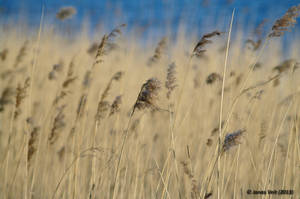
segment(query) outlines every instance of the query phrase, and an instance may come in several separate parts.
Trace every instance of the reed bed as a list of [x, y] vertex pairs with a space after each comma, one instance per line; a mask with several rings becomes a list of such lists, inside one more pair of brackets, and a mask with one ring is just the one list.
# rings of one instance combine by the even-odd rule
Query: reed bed
[[[174, 39], [166, 36], [142, 45], [124, 35], [126, 24], [121, 25], [110, 31], [102, 31], [97, 39], [93, 40], [83, 33], [68, 39], [42, 23], [39, 34], [20, 34], [18, 27], [0, 32], [0, 141], [0, 198], [62, 198], [162, 198], [251, 198], [246, 190], [293, 190], [293, 196], [285, 195], [281, 198], [300, 198], [300, 123], [299, 118], [300, 70], [299, 47], [300, 41], [295, 38], [289, 38], [293, 43], [287, 47], [283, 47], [283, 37], [289, 37], [300, 11], [300, 6], [294, 6], [275, 21], [263, 21], [251, 36], [232, 27], [236, 34], [229, 41], [229, 26], [224, 30], [213, 30], [198, 37], [187, 31]], [[77, 13], [73, 7], [64, 7], [55, 17], [63, 21]], [[264, 35], [261, 30], [266, 23], [271, 23], [272, 29]], [[260, 198], [275, 198], [279, 195], [259, 195]], [[224, 70], [224, 55], [227, 65]]]

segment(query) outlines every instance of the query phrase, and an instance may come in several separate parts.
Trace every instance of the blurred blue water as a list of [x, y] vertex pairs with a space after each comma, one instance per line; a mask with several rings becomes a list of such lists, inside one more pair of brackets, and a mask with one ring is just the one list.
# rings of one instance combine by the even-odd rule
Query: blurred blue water
[[[203, 27], [206, 29], [212, 29], [217, 26], [221, 28], [228, 25], [231, 13], [234, 7], [236, 10], [236, 23], [240, 23], [243, 28], [247, 28], [250, 24], [254, 26], [258, 24], [266, 17], [271, 25], [277, 17], [281, 17], [289, 7], [299, 4], [300, 0], [228, 0], [0, 0], [0, 23], [7, 23], [25, 20], [30, 26], [38, 26], [40, 17], [42, 5], [45, 5], [45, 20], [49, 23], [61, 23], [55, 17], [55, 13], [63, 6], [74, 6], [77, 10], [77, 14], [71, 19], [65, 22], [75, 29], [80, 29], [84, 20], [88, 20], [92, 31], [96, 27], [100, 24], [106, 28], [111, 28], [118, 24], [123, 23], [128, 24], [129, 28], [136, 27], [147, 28], [148, 32], [160, 34], [168, 29], [176, 32], [180, 24], [184, 24], [187, 29], [203, 31]], [[299, 30], [299, 24], [295, 28]]]

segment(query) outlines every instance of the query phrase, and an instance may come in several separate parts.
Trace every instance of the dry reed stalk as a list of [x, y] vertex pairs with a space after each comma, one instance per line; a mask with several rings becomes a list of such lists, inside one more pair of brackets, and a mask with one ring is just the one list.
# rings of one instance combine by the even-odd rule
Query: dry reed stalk
[[[31, 64], [30, 71], [30, 75], [29, 86], [30, 84], [29, 93], [29, 99], [27, 105], [27, 115], [28, 117], [31, 113], [32, 105], [32, 94], [34, 78], [35, 69], [37, 61], [37, 58], [39, 54], [40, 50], [39, 48], [42, 29], [44, 16], [44, 6], [43, 4], [41, 11], [40, 22], [37, 37], [36, 43], [33, 54], [33, 58]], [[30, 187], [30, 189], [28, 185], [29, 185], [28, 162], [26, 157], [26, 171], [25, 172], [26, 180], [24, 184], [25, 188], [25, 199], [27, 198], [28, 192], [29, 190], [29, 198], [33, 197], [32, 196], [34, 183], [35, 177], [35, 173], [34, 171], [36, 167], [37, 163], [37, 160], [35, 163], [33, 170], [32, 179]], [[28, 143], [29, 141], [29, 135], [30, 129], [27, 125], [27, 130], [26, 143]], [[28, 145], [26, 144], [26, 148], [25, 153], [28, 153]], [[29, 155], [27, 154], [24, 156], [27, 157]], [[39, 153], [39, 148], [38, 151]]]
[[114, 199], [115, 198], [117, 183], [119, 175], [120, 164], [123, 156], [124, 148], [128, 135], [129, 129], [131, 122], [133, 116], [136, 110], [136, 109], [141, 110], [143, 110], [147, 108], [153, 108], [157, 109], [155, 102], [157, 100], [158, 96], [158, 91], [159, 91], [161, 87], [159, 86], [161, 85], [160, 81], [156, 78], [152, 78], [147, 80], [147, 82], [143, 84], [139, 92], [138, 96], [130, 114], [128, 123], [124, 133], [125, 134], [122, 142], [117, 164], [116, 172], [113, 185], [114, 185], [113, 194], [112, 199]]
[[[226, 76], [227, 68], [227, 62], [228, 58], [230, 41], [231, 37], [232, 27], [235, 11], [235, 9], [233, 9], [231, 20], [230, 24], [226, 50], [224, 63], [224, 67], [222, 81], [222, 88], [220, 105], [219, 124], [219, 128], [218, 147], [218, 155], [221, 151], [221, 147], [222, 131], [223, 111], [224, 93]], [[218, 156], [218, 160], [217, 177], [217, 191], [218, 199], [220, 198], [220, 187], [223, 187], [223, 185], [220, 185], [219, 179], [220, 177], [221, 164], [220, 159], [220, 155], [219, 155]]]
[[62, 21], [64, 21], [64, 20], [72, 18], [74, 14], [75, 15], [77, 12], [77, 11], [74, 7], [70, 6], [69, 7], [65, 7], [59, 8], [61, 9], [57, 12], [56, 17], [58, 19]]
[[[169, 121], [170, 119], [169, 127], [169, 131], [171, 139], [171, 146], [170, 155], [172, 152], [175, 168], [175, 170], [176, 174], [175, 174], [177, 182], [177, 188], [179, 196], [180, 199], [181, 197], [181, 195], [179, 181], [179, 177], [178, 166], [176, 158], [174, 134], [174, 132], [171, 124], [173, 123], [173, 111], [174, 105], [170, 100], [169, 102], [168, 108], [169, 116]], [[166, 79], [165, 86], [167, 90], [166, 96], [169, 101], [172, 93], [176, 87], [178, 87], [177, 83], [176, 74], [176, 66], [174, 62], [168, 66], [167, 72], [167, 76]]]
[[[91, 68], [87, 71], [84, 79], [83, 86], [84, 90], [86, 90], [82, 96], [78, 107], [76, 121], [75, 119], [75, 124], [78, 123], [79, 115], [81, 115], [84, 111], [85, 106], [82, 106], [83, 103], [85, 105], [89, 92], [90, 88], [90, 84], [93, 78], [92, 75], [96, 65], [103, 62], [103, 58], [114, 49], [118, 47], [118, 46], [115, 42], [116, 37], [121, 35], [122, 33], [121, 29], [127, 26], [125, 24], [121, 24], [121, 25], [113, 29], [108, 35], [104, 35], [98, 47], [94, 62]], [[95, 139], [96, 134], [99, 124], [100, 120], [106, 117], [106, 113], [109, 108], [109, 103], [105, 101], [105, 97], [106, 98], [111, 87], [113, 81], [119, 81], [123, 74], [123, 72], [117, 72], [110, 80], [106, 88], [102, 94], [101, 98], [98, 104], [97, 112], [95, 118], [95, 122], [94, 137]], [[93, 172], [92, 176], [93, 182], [91, 182], [90, 197], [94, 189], [93, 188], [95, 185], [95, 177]], [[76, 162], [76, 166], [74, 171], [75, 183], [76, 181], [76, 170], [78, 162]], [[70, 135], [74, 134], [76, 127], [75, 125], [71, 131]], [[94, 157], [93, 159], [92, 168], [94, 168]], [[76, 186], [74, 182], [74, 189], [76, 189]], [[76, 146], [73, 143], [73, 148]], [[93, 147], [95, 143], [93, 140]]]
[[276, 147], [277, 146], [280, 134], [281, 131], [284, 125], [284, 122], [286, 119], [291, 107], [292, 107], [293, 102], [291, 101], [288, 106], [281, 121], [279, 126], [276, 130], [277, 134], [273, 145], [270, 157], [268, 164], [267, 170], [266, 173], [266, 177], [263, 188], [266, 189], [267, 184], [270, 180], [269, 178], [269, 174], [271, 166], [271, 162], [272, 162]]

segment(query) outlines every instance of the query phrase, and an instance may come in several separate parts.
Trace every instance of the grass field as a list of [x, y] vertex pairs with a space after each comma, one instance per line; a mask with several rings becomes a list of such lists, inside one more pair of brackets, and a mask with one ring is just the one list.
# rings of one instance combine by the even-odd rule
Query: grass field
[[[176, 39], [164, 38], [141, 45], [132, 37], [123, 36], [127, 26], [120, 25], [110, 32], [99, 33], [99, 38], [92, 42], [84, 30], [74, 38], [68, 38], [42, 23], [40, 29], [27, 34], [15, 26], [7, 30], [1, 29], [0, 48], [0, 198], [33, 198], [37, 199], [56, 198], [113, 198], [169, 198], [295, 198], [300, 198], [300, 125], [299, 114], [300, 74], [299, 49], [300, 41], [296, 38], [289, 38], [292, 27], [300, 11], [300, 5], [288, 11], [275, 22], [268, 34], [261, 34], [264, 25], [259, 26], [248, 40], [244, 38], [246, 34], [229, 25], [226, 30], [213, 30], [199, 38], [192, 33], [183, 30]], [[276, 190], [278, 194], [265, 194], [253, 195], [253, 191], [263, 191]], [[282, 37], [287, 37], [293, 42], [287, 47], [283, 47]], [[280, 190], [293, 190], [293, 195], [279, 195]], [[238, 32], [233, 38], [230, 30]], [[252, 190], [252, 194], [247, 194], [247, 190]]]

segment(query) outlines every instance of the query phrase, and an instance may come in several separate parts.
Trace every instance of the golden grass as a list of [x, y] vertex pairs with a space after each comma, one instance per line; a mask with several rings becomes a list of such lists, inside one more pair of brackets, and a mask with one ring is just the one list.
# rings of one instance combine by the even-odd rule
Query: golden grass
[[[231, 38], [224, 69], [225, 47], [229, 30], [217, 31], [206, 34], [201, 38], [179, 37], [175, 40], [164, 38], [152, 42], [152, 47], [141, 46], [135, 41], [122, 36], [125, 25], [119, 26], [96, 41], [91, 41], [83, 34], [71, 39], [52, 33], [45, 26], [38, 38], [19, 34], [17, 28], [1, 33], [0, 66], [0, 157], [1, 165], [0, 198], [218, 198], [248, 198], [246, 190], [294, 190], [294, 198], [300, 197], [300, 176], [299, 93], [299, 41], [294, 37], [289, 57], [284, 57], [280, 37], [285, 28], [294, 25], [297, 7], [288, 11], [284, 18], [276, 22], [266, 42], [259, 35], [259, 45], [254, 38], [245, 39], [241, 37]], [[214, 167], [219, 159], [218, 170]]]

